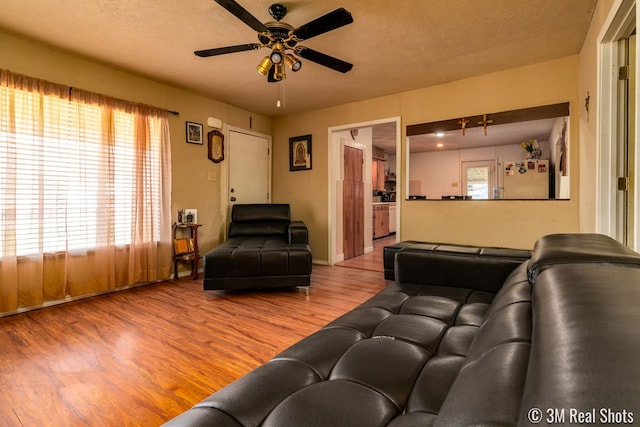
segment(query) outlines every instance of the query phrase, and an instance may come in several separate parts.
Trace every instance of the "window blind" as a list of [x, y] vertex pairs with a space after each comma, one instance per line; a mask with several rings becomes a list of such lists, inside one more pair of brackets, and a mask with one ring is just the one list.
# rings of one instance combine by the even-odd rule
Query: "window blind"
[[163, 169], [161, 165], [163, 118], [155, 114], [141, 114], [116, 102], [111, 106], [104, 102], [95, 103], [61, 96], [62, 90], [50, 94], [12, 87], [0, 86], [0, 222], [0, 256], [27, 256], [40, 253], [85, 251], [104, 246], [122, 246], [159, 240], [162, 209], [159, 205], [161, 198]]

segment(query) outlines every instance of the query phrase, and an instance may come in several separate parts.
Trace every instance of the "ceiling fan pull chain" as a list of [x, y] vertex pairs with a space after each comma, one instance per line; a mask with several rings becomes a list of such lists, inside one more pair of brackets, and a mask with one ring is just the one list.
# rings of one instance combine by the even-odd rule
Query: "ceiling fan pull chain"
[[276, 105], [277, 108], [284, 108], [285, 104], [285, 92], [284, 81], [278, 81], [277, 85], [277, 89], [278, 93]]

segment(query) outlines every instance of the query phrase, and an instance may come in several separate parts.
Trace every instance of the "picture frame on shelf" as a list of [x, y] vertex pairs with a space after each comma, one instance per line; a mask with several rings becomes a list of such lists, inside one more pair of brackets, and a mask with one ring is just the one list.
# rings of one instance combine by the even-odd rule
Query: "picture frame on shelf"
[[186, 208], [188, 209], [184, 209], [183, 218], [183, 223], [186, 224], [196, 224], [197, 222], [197, 209], [190, 209]]
[[203, 126], [202, 124], [186, 121], [186, 141], [187, 143], [203, 145]]
[[308, 170], [312, 170], [312, 135], [306, 135], [289, 138], [289, 157], [290, 171]]

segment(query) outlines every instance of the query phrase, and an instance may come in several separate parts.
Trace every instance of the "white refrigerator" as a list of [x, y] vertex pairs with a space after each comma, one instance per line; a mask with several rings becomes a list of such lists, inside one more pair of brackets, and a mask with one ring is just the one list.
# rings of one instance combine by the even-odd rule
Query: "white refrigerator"
[[523, 159], [525, 160], [507, 161], [500, 162], [499, 177], [500, 181], [499, 185], [502, 190], [502, 197], [505, 199], [549, 199], [549, 160], [531, 159]]

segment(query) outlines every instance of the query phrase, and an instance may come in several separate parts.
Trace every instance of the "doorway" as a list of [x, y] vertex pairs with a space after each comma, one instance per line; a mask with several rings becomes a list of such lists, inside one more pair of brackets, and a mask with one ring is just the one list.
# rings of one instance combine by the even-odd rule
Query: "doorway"
[[640, 236], [638, 227], [636, 203], [638, 199], [636, 142], [637, 112], [636, 80], [637, 76], [636, 15], [636, 0], [623, 0], [614, 11], [599, 41], [600, 71], [599, 82], [601, 97], [599, 114], [600, 132], [598, 136], [599, 149], [598, 156], [598, 180], [599, 184], [597, 201], [598, 209], [597, 231], [610, 236], [633, 249], [637, 250], [640, 244]]
[[[349, 146], [361, 149], [363, 156], [363, 200], [361, 204], [364, 215], [364, 255], [374, 251], [373, 238], [373, 215], [372, 184], [371, 180], [372, 172], [372, 145], [371, 138], [367, 139], [367, 128], [377, 125], [392, 123], [395, 129], [395, 151], [397, 155], [393, 162], [395, 170], [401, 172], [401, 121], [400, 116], [386, 119], [344, 125], [328, 128], [328, 161], [329, 190], [328, 195], [328, 234], [329, 264], [331, 265], [342, 262], [345, 258], [343, 242], [345, 229], [344, 218], [343, 193], [344, 167], [344, 151], [342, 147]], [[396, 229], [396, 240], [400, 238], [400, 229], [401, 205], [397, 202]], [[397, 191], [398, 196], [402, 190], [399, 185]]]
[[635, 133], [635, 103], [636, 95], [635, 52], [636, 36], [634, 27], [632, 34], [619, 42], [620, 54], [622, 61], [619, 71], [619, 98], [620, 102], [619, 133], [620, 137], [617, 146], [617, 218], [616, 236], [619, 241], [628, 246], [632, 243], [635, 226], [635, 210], [634, 206], [635, 182], [635, 152], [636, 148]]

